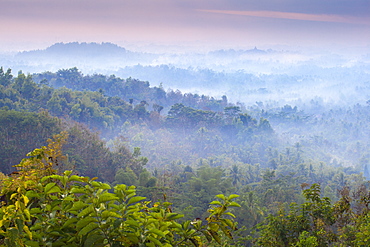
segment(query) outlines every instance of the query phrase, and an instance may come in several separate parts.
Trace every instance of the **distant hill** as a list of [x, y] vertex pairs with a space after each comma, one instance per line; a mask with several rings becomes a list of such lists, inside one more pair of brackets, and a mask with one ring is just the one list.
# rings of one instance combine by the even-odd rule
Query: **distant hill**
[[[213, 56], [219, 56], [226, 57], [224, 56], [231, 57], [238, 57], [238, 56], [247, 54], [250, 55], [259, 55], [266, 54], [269, 52], [268, 51], [262, 50], [255, 47], [254, 49], [244, 50], [236, 50], [232, 49], [224, 50], [217, 50], [209, 52], [208, 55]], [[269, 50], [270, 53], [272, 50]]]
[[112, 43], [88, 43], [84, 42], [82, 43], [74, 42], [71, 43], [56, 43], [49, 47], [44, 50], [38, 50], [22, 52], [17, 55], [20, 56], [41, 54], [46, 54], [50, 55], [53, 54], [57, 54], [66, 56], [83, 56], [90, 57], [101, 56], [105, 56], [110, 55], [108, 56], [132, 55], [135, 53], [128, 51], [124, 48]]
[[157, 55], [146, 53], [128, 51], [124, 48], [112, 43], [83, 43], [73, 42], [71, 43], [57, 43], [43, 50], [34, 50], [21, 52], [15, 55], [13, 59], [17, 62], [30, 66], [48, 66], [57, 69], [65, 67], [77, 66], [81, 68], [91, 69], [92, 68], [101, 68], [103, 69], [115, 67], [121, 67], [139, 64], [139, 63], [144, 64], [149, 63], [158, 57]]

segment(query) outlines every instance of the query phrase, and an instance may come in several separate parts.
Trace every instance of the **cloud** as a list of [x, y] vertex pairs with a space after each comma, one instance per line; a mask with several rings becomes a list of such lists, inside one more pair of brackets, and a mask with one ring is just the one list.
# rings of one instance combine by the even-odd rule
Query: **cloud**
[[[134, 42], [196, 42], [201, 41], [205, 43], [255, 44], [261, 42], [268, 42], [298, 43], [305, 42], [318, 44], [323, 40], [339, 42], [347, 44], [349, 39], [356, 43], [369, 43], [369, 15], [363, 13], [366, 8], [364, 1], [370, 0], [313, 0], [307, 1], [285, 0], [266, 0], [250, 1], [228, 0], [83, 0], [0, 0], [2, 4], [0, 8], [0, 33], [4, 34], [0, 41], [0, 51], [2, 43], [41, 41], [58, 42], [76, 41], [115, 42], [127, 41]], [[366, 25], [347, 25], [349, 23]], [[248, 16], [256, 18], [244, 18]]]
[[358, 18], [351, 16], [332, 15], [320, 14], [313, 14], [297, 13], [289, 12], [267, 11], [245, 11], [223, 10], [202, 9], [198, 9], [195, 11], [220, 14], [237, 15], [268, 18], [286, 19], [297, 20], [308, 21], [329, 22], [340, 23], [359, 24], [370, 25], [370, 18]]

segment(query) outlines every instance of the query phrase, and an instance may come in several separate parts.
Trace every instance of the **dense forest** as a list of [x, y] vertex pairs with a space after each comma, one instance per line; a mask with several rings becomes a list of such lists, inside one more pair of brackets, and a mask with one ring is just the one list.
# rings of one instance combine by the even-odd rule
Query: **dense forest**
[[26, 75], [20, 71], [15, 77], [10, 69], [0, 68], [0, 164], [3, 205], [0, 209], [1, 242], [8, 246], [57, 246], [216, 246], [367, 246], [369, 242], [369, 185], [366, 179], [370, 177], [369, 128], [370, 102], [350, 106], [329, 106], [316, 97], [308, 102], [310, 111], [305, 111], [290, 105], [279, 106], [259, 101], [249, 106], [239, 103], [230, 103], [226, 95], [220, 98], [168, 89], [158, 86], [151, 87], [149, 82], [130, 78], [125, 79], [99, 74], [85, 75], [75, 68]]

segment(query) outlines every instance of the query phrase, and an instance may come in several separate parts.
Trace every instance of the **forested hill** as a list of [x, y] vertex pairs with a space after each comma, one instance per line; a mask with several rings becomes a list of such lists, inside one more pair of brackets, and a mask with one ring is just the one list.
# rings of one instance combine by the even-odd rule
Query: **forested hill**
[[221, 98], [223, 99], [215, 99], [209, 96], [189, 93], [182, 94], [179, 90], [172, 90], [170, 89], [166, 92], [162, 86], [155, 87], [150, 87], [150, 83], [146, 81], [142, 81], [132, 78], [122, 79], [114, 75], [106, 76], [101, 74], [83, 75], [76, 67], [68, 69], [61, 69], [54, 73], [50, 72], [39, 73], [32, 75], [32, 79], [36, 82], [40, 84], [44, 83], [55, 88], [65, 87], [73, 90], [86, 91], [98, 91], [107, 96], [113, 97], [116, 96], [128, 102], [131, 102], [135, 104], [142, 101], [146, 101], [151, 108], [155, 103], [167, 109], [177, 103], [182, 103], [187, 106], [202, 110], [209, 110], [221, 112], [223, 111], [224, 107], [229, 106], [226, 95]]
[[[328, 246], [330, 242], [345, 246], [359, 246], [368, 240], [362, 232], [368, 231], [369, 194], [367, 179], [362, 175], [369, 176], [370, 144], [369, 105], [331, 108], [316, 99], [310, 102], [316, 109], [315, 114], [307, 114], [294, 106], [286, 105], [281, 107], [259, 102], [251, 106], [234, 105], [224, 96], [218, 99], [207, 96], [170, 90], [166, 91], [161, 87], [151, 87], [149, 83], [131, 78], [122, 79], [112, 75], [83, 75], [77, 68], [61, 69], [55, 73], [47, 72], [27, 76], [20, 71], [15, 77], [11, 71], [0, 68], [0, 168], [3, 173], [11, 173], [27, 152], [42, 146], [29, 154], [30, 159], [22, 161], [21, 168], [26, 164], [31, 164], [25, 171], [15, 172], [9, 177], [1, 173], [0, 180], [7, 181], [2, 188], [9, 193], [9, 207], [0, 207], [0, 214], [17, 205], [28, 204], [28, 198], [14, 192], [14, 181], [25, 183], [24, 191], [30, 190], [32, 181], [41, 181], [37, 188], [38, 195], [27, 192], [36, 207], [38, 198], [45, 198], [68, 204], [66, 199], [74, 201], [85, 200], [85, 196], [77, 197], [80, 193], [97, 195], [117, 184], [135, 185], [139, 194], [154, 202], [160, 200], [165, 202], [148, 206], [150, 202], [134, 205], [141, 212], [160, 212], [165, 215], [174, 211], [185, 214], [181, 223], [193, 226], [211, 220], [209, 203], [223, 207], [223, 203], [213, 201], [216, 196], [228, 206], [241, 204], [241, 209], [230, 209], [229, 220], [213, 222], [205, 234], [191, 240], [193, 235], [187, 236], [185, 225], [175, 225], [186, 238], [180, 243], [197, 245], [194, 241], [216, 241], [215, 246], [271, 246], [276, 243], [280, 246]], [[105, 204], [112, 212], [104, 213], [104, 217], [115, 219], [113, 202], [124, 196], [122, 186], [109, 196], [79, 203], [82, 208], [66, 212], [71, 216], [69, 234], [78, 234], [74, 241], [88, 235], [79, 223], [75, 230], [76, 215], [82, 215], [93, 207]], [[49, 169], [34, 170], [40, 165], [50, 163], [61, 171], [70, 169], [76, 174], [92, 178], [79, 177], [67, 172], [63, 176], [39, 177]], [[30, 228], [31, 236], [26, 231], [28, 226], [17, 230], [28, 243], [33, 243], [41, 233], [35, 228]], [[61, 186], [68, 180], [86, 184], [85, 189], [72, 187], [76, 194]], [[230, 220], [235, 215], [240, 228], [234, 238], [229, 238], [234, 225]], [[155, 229], [150, 232], [161, 236], [162, 243], [170, 241], [166, 237], [167, 231]], [[44, 211], [50, 216], [51, 206], [31, 211], [33, 216]], [[59, 150], [57, 159], [42, 152]], [[73, 241], [58, 231], [58, 240]], [[30, 174], [37, 177], [29, 183], [23, 181]], [[4, 230], [0, 235], [10, 239], [12, 235]], [[61, 191], [75, 195], [64, 198]], [[106, 232], [106, 239], [116, 233]], [[96, 182], [94, 176], [108, 184]], [[135, 193], [133, 187], [124, 193]], [[49, 179], [55, 179], [51, 183], [43, 184]], [[94, 228], [91, 232], [99, 232], [99, 228]], [[45, 141], [53, 136], [55, 141]], [[113, 237], [113, 241], [124, 241]], [[161, 216], [169, 224], [170, 220]], [[231, 204], [233, 198], [237, 204]]]
[[31, 61], [37, 61], [38, 65], [51, 66], [51, 64], [62, 66], [67, 66], [72, 64], [76, 66], [98, 66], [98, 64], [103, 64], [107, 66], [115, 67], [117, 64], [134, 65], [140, 63], [147, 63], [158, 57], [157, 55], [146, 53], [129, 51], [124, 48], [112, 43], [104, 43], [100, 44], [96, 43], [83, 43], [73, 42], [71, 43], [57, 43], [43, 50], [38, 50], [19, 52], [11, 60], [18, 61], [23, 61], [27, 63], [31, 66], [35, 63]]
[[[150, 87], [149, 83], [129, 78], [125, 80], [112, 76], [95, 75], [91, 76], [83, 76], [76, 68], [72, 68], [54, 73], [47, 72], [33, 76], [20, 73], [14, 78], [9, 68], [6, 72], [0, 69], [1, 96], [0, 107], [5, 110], [11, 110], [31, 112], [47, 111], [50, 115], [61, 118], [65, 121], [73, 121], [84, 124], [91, 129], [100, 131], [102, 137], [113, 138], [120, 134], [126, 138], [133, 134], [131, 127], [139, 126], [144, 127], [149, 131], [168, 131], [166, 137], [178, 145], [195, 152], [192, 156], [192, 160], [219, 154], [223, 149], [234, 152], [240, 148], [230, 149], [234, 145], [238, 145], [247, 141], [252, 145], [259, 139], [263, 138], [266, 142], [260, 144], [259, 150], [256, 154], [244, 156], [246, 160], [253, 159], [258, 160], [258, 155], [261, 154], [261, 159], [267, 161], [263, 154], [265, 149], [274, 141], [273, 131], [268, 121], [264, 118], [256, 119], [246, 113], [242, 113], [241, 107], [228, 103], [226, 95], [219, 99], [215, 99], [209, 96], [193, 94], [183, 94], [179, 91], [170, 90], [166, 93], [162, 87]], [[163, 156], [152, 160], [152, 166], [159, 166], [170, 157]], [[172, 151], [164, 149], [158, 142], [156, 156], [163, 151], [176, 156]], [[143, 148], [145, 154], [150, 151]], [[139, 147], [146, 146], [138, 143]], [[139, 130], [135, 135], [144, 130]], [[239, 153], [244, 155], [241, 149]], [[171, 157], [174, 160], [180, 158]]]

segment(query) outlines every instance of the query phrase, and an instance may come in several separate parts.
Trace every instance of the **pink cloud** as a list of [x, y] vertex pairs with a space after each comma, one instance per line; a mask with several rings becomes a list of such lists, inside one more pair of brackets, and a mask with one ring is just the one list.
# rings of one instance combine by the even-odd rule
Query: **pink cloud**
[[370, 19], [360, 18], [355, 17], [351, 16], [329, 15], [319, 14], [312, 14], [296, 13], [288, 12], [266, 11], [244, 11], [222, 10], [198, 9], [196, 11], [204, 12], [220, 14], [239, 15], [258, 17], [270, 18], [285, 19], [299, 20], [308, 21], [331, 22], [340, 23], [361, 24], [370, 25]]

